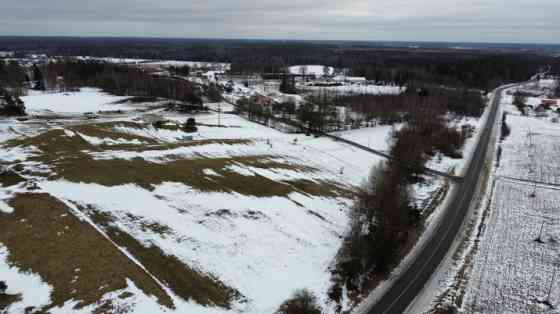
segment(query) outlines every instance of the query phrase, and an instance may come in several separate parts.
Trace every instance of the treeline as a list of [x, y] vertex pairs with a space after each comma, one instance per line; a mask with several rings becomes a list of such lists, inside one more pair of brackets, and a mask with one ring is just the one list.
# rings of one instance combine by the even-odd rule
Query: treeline
[[334, 283], [329, 293], [330, 298], [339, 304], [345, 287], [350, 294], [366, 294], [372, 279], [384, 278], [398, 263], [412, 245], [421, 231], [423, 217], [421, 208], [416, 207], [411, 190], [411, 185], [422, 179], [423, 170], [428, 159], [438, 153], [453, 157], [461, 157], [460, 150], [473, 131], [466, 128], [450, 128], [439, 111], [428, 107], [424, 107], [412, 112], [407, 124], [393, 135], [393, 143], [390, 154], [392, 159], [373, 168], [368, 181], [357, 193], [357, 197], [351, 212], [351, 229], [344, 243], [343, 249], [339, 254], [336, 266], [333, 270]]
[[335, 48], [325, 45], [308, 46], [294, 44], [287, 47], [267, 46], [259, 46], [248, 48], [241, 48], [234, 52], [244, 52], [241, 56], [235, 53], [231, 54], [232, 72], [239, 74], [262, 73], [281, 73], [284, 66], [300, 64], [320, 64], [349, 69], [352, 76], [364, 76], [368, 80], [379, 82], [390, 82], [402, 86], [416, 85], [427, 83], [462, 88], [474, 88], [484, 90], [490, 90], [504, 83], [525, 80], [534, 74], [541, 68], [550, 64], [558, 64], [560, 60], [547, 56], [528, 53], [522, 53], [486, 51], [462, 51], [442, 49], [423, 50], [405, 49], [385, 49], [367, 48], [357, 49], [350, 47]]
[[354, 75], [364, 76], [370, 80], [395, 82], [400, 85], [414, 85], [427, 82], [447, 86], [475, 88], [485, 90], [490, 90], [502, 84], [517, 81], [523, 81], [535, 74], [539, 69], [546, 65], [560, 62], [552, 58], [528, 53], [526, 54], [486, 52], [478, 52], [431, 51], [424, 53], [417, 53], [413, 51], [393, 53], [387, 52], [376, 58], [367, 58], [368, 52], [354, 51], [348, 53], [352, 64], [350, 66]]
[[100, 61], [86, 60], [66, 59], [48, 63], [44, 68], [44, 74], [47, 84], [47, 88], [58, 89], [62, 91], [75, 90], [81, 87], [98, 87], [111, 94], [118, 95], [165, 98], [189, 103], [195, 105], [202, 105], [202, 94], [200, 89], [189, 81], [154, 75], [138, 67], [114, 64]]
[[238, 112], [246, 117], [250, 120], [268, 125], [271, 120], [275, 120], [298, 127], [300, 131], [308, 134], [333, 131], [342, 129], [345, 123], [331, 98], [322, 99], [318, 97], [311, 96], [298, 106], [293, 102], [288, 101], [279, 103], [263, 96], [253, 96], [248, 98], [241, 98], [236, 102]]
[[45, 53], [58, 56], [88, 55], [102, 57], [203, 61], [208, 62], [232, 62], [232, 72], [238, 74], [265, 73], [281, 73], [285, 66], [300, 64], [319, 64], [350, 69], [353, 75], [364, 76], [369, 80], [388, 82], [396, 82], [400, 85], [409, 85], [418, 82], [428, 82], [456, 87], [465, 87], [489, 90], [504, 82], [523, 81], [544, 67], [552, 66], [552, 73], [560, 73], [560, 59], [549, 56], [536, 47], [531, 50], [520, 50], [524, 47], [502, 47], [489, 49], [479, 44], [477, 49], [463, 50], [449, 49], [449, 45], [441, 44], [428, 48], [412, 49], [401, 46], [378, 43], [242, 40], [215, 40], [112, 38], [0, 38], [0, 43], [5, 49]]
[[[301, 131], [306, 133], [327, 132], [351, 128], [357, 128], [367, 125], [389, 125], [406, 122], [413, 123], [416, 118], [428, 109], [432, 111], [433, 116], [443, 116], [449, 114], [453, 116], [461, 116], [480, 117], [485, 107], [485, 101], [481, 92], [463, 89], [434, 88], [412, 89], [404, 93], [395, 95], [374, 95], [370, 94], [337, 96], [327, 93], [320, 93], [308, 95], [303, 103], [297, 106], [292, 102], [277, 103], [264, 96], [255, 96], [239, 99], [237, 103], [237, 110], [251, 120], [267, 124], [271, 118], [291, 119], [295, 118], [302, 127]], [[444, 148], [451, 154], [451, 148]], [[349, 109], [343, 114], [343, 108]], [[449, 141], [453, 140], [450, 134]], [[434, 132], [440, 131], [434, 128]], [[426, 134], [426, 138], [432, 135]]]
[[480, 117], [484, 110], [485, 106], [484, 96], [480, 92], [466, 89], [461, 89], [434, 87], [425, 87], [419, 88], [409, 87], [406, 92], [401, 94], [389, 95], [380, 95], [364, 94], [335, 96], [333, 101], [339, 106], [350, 108], [354, 112], [361, 114], [366, 121], [376, 120], [381, 124], [391, 124], [406, 121], [409, 113], [427, 107], [438, 110], [439, 114], [444, 114], [448, 112], [459, 116]]
[[6, 62], [0, 59], [0, 88], [10, 89], [14, 95], [19, 96], [23, 95], [23, 90], [27, 85], [30, 80], [25, 68], [21, 66], [17, 61], [12, 61]]

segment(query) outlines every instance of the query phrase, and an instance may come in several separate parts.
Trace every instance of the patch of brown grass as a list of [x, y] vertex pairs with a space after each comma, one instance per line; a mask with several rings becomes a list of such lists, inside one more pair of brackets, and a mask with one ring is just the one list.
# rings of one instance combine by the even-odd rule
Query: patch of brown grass
[[125, 248], [129, 252], [144, 265], [148, 271], [164, 283], [179, 296], [185, 300], [191, 299], [200, 304], [207, 306], [215, 305], [229, 309], [233, 301], [242, 297], [238, 291], [225, 285], [217, 279], [209, 275], [197, 271], [182, 262], [175, 256], [166, 254], [158, 247], [153, 245], [145, 246], [128, 234], [122, 231], [112, 223], [114, 218], [108, 214], [92, 210], [87, 210], [88, 215], [101, 227], [102, 227], [112, 240], [120, 246]]
[[152, 151], [161, 151], [174, 149], [184, 147], [192, 147], [208, 145], [212, 144], [235, 145], [248, 145], [252, 143], [252, 140], [242, 139], [213, 139], [209, 140], [195, 140], [176, 143], [162, 143], [150, 145], [133, 145], [129, 144], [111, 145], [102, 145], [98, 147], [107, 150], [124, 150], [137, 152]]
[[126, 216], [132, 222], [140, 226], [141, 230], [144, 232], [150, 231], [154, 233], [158, 234], [163, 237], [173, 234], [172, 230], [168, 226], [160, 224], [156, 222], [151, 221], [147, 221], [140, 217], [127, 213]]
[[65, 204], [47, 194], [27, 194], [17, 194], [8, 204], [15, 210], [12, 214], [0, 213], [0, 241], [9, 251], [8, 262], [23, 271], [35, 273], [54, 288], [51, 294], [52, 303], [39, 310], [46, 311], [53, 307], [60, 306], [70, 299], [79, 301], [76, 307], [83, 307], [98, 302], [106, 293], [127, 288], [126, 278], [130, 279], [146, 294], [155, 296], [161, 304], [169, 308], [175, 307], [172, 300], [153, 278], [131, 261], [110, 242], [88, 224], [76, 218]]
[[11, 304], [19, 302], [21, 299], [21, 295], [18, 295], [0, 294], [0, 312], [1, 312], [9, 307]]
[[[12, 146], [34, 146], [40, 149], [43, 153], [30, 159], [51, 166], [55, 173], [49, 178], [56, 179], [62, 178], [74, 182], [96, 183], [107, 186], [113, 186], [125, 184], [136, 184], [151, 191], [155, 186], [164, 182], [176, 182], [183, 183], [201, 191], [236, 192], [242, 194], [262, 197], [281, 196], [297, 191], [311, 195], [331, 197], [350, 195], [346, 189], [335, 183], [323, 181], [319, 182], [305, 180], [275, 181], [259, 175], [247, 176], [228, 170], [227, 166], [238, 164], [242, 166], [282, 171], [288, 170], [311, 173], [319, 170], [315, 168], [288, 162], [279, 161], [270, 155], [259, 155], [229, 158], [205, 158], [179, 159], [162, 164], [149, 162], [141, 158], [126, 160], [121, 159], [95, 160], [86, 151], [101, 151], [109, 149], [126, 149], [135, 151], [152, 150], [163, 150], [175, 148], [215, 144], [251, 144], [249, 140], [238, 139], [206, 140], [171, 144], [165, 143], [138, 145], [93, 146], [78, 136], [68, 137], [61, 129], [49, 131], [34, 137], [15, 140], [8, 144]], [[113, 136], [119, 136], [117, 132], [111, 131], [115, 123], [110, 124], [96, 124], [72, 127], [76, 131], [87, 133], [92, 136], [107, 137], [96, 132], [107, 132]], [[222, 176], [205, 176], [203, 169], [212, 169]], [[127, 123], [128, 127], [141, 127], [133, 123]]]
[[[333, 184], [305, 180], [289, 181], [275, 181], [259, 175], [251, 176], [245, 176], [226, 169], [227, 165], [253, 163], [262, 157], [258, 156], [246, 156], [248, 157], [224, 158], [202, 158], [177, 160], [163, 164], [152, 163], [139, 158], [130, 160], [114, 159], [109, 160], [77, 159], [68, 159], [55, 163], [56, 178], [63, 178], [70, 181], [76, 182], [95, 183], [107, 186], [114, 186], [126, 184], [135, 184], [152, 191], [156, 185], [166, 182], [177, 182], [185, 184], [201, 191], [236, 192], [242, 194], [262, 197], [279, 196], [285, 196], [290, 193], [298, 190], [307, 194], [321, 196], [336, 196], [343, 190]], [[211, 169], [222, 176], [207, 176], [203, 173], [204, 169]]]
[[70, 130], [92, 137], [101, 138], [109, 138], [114, 140], [123, 139], [130, 141], [131, 140], [138, 140], [150, 144], [157, 144], [159, 141], [155, 139], [138, 135], [121, 132], [116, 132], [113, 127], [121, 126], [139, 129], [144, 128], [144, 125], [132, 122], [127, 122], [123, 121], [121, 122], [113, 122], [93, 124], [86, 124], [75, 126], [69, 127]]
[[354, 196], [354, 192], [349, 189], [339, 185], [333, 182], [320, 180], [319, 182], [303, 179], [291, 181], [284, 181], [284, 183], [289, 184], [302, 193], [316, 196], [333, 197], [342, 197], [351, 198]]
[[16, 172], [9, 170], [11, 171], [0, 172], [0, 186], [6, 187], [13, 186], [26, 181], [26, 179], [22, 177], [18, 174]]

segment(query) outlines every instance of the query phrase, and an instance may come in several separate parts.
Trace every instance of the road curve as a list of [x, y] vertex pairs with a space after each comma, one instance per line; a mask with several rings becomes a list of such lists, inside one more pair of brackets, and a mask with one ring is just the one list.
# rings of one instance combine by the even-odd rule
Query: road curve
[[467, 214], [479, 180], [483, 170], [493, 129], [495, 124], [503, 90], [513, 85], [508, 85], [497, 88], [494, 93], [489, 114], [478, 143], [462, 181], [451, 197], [449, 204], [439, 222], [423, 246], [405, 271], [395, 281], [379, 300], [368, 309], [361, 309], [360, 313], [374, 314], [385, 313], [403, 313], [409, 305], [421, 291], [448, 252], [460, 229]]

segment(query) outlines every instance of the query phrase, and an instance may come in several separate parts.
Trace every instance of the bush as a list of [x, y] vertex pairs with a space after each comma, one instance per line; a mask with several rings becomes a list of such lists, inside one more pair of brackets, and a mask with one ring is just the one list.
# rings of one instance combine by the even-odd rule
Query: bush
[[317, 303], [317, 298], [309, 291], [305, 289], [297, 290], [291, 298], [283, 303], [280, 307], [276, 313], [279, 314], [322, 314], [322, 309]]
[[188, 132], [195, 132], [197, 131], [196, 122], [194, 118], [189, 118], [183, 126], [183, 131]]
[[507, 113], [505, 112], [504, 112], [502, 117], [501, 134], [501, 140], [504, 140], [511, 132], [510, 128], [507, 123], [506, 121], [507, 117]]
[[206, 93], [207, 93], [208, 100], [213, 103], [219, 102], [223, 100], [222, 94], [218, 85], [214, 83], [210, 83], [208, 86]]
[[513, 104], [520, 112], [523, 115], [527, 115], [526, 108], [526, 103], [527, 99], [522, 93], [518, 92], [517, 91], [514, 95]]
[[281, 83], [279, 87], [279, 91], [283, 93], [290, 94], [296, 94], [297, 92], [295, 85], [295, 80], [293, 76], [287, 74], [287, 70], [286, 72], [282, 78]]
[[5, 294], [7, 289], [7, 285], [4, 281], [0, 281], [0, 295], [1, 295]]
[[5, 90], [0, 89], [0, 115], [11, 116], [22, 116], [26, 114], [25, 109], [24, 102], [18, 97], [12, 95]]

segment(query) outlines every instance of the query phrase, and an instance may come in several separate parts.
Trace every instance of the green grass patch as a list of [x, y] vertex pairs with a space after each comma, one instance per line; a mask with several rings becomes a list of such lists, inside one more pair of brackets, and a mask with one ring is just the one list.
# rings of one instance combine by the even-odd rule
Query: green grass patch
[[166, 254], [158, 247], [153, 245], [147, 246], [142, 244], [137, 240], [114, 225], [114, 217], [108, 214], [92, 210], [87, 210], [88, 215], [100, 226], [101, 226], [113, 241], [136, 257], [146, 269], [164, 283], [179, 296], [185, 300], [193, 300], [198, 303], [207, 306], [217, 306], [229, 309], [234, 300], [242, 298], [242, 295], [236, 290], [226, 286], [217, 279], [210, 275], [199, 272], [191, 268], [182, 262], [175, 256]]
[[100, 301], [103, 295], [110, 292], [127, 288], [127, 278], [133, 281], [138, 288], [148, 295], [155, 296], [159, 303], [169, 308], [174, 308], [173, 301], [152, 277], [130, 260], [92, 226], [76, 218], [65, 204], [47, 194], [17, 194], [8, 204], [15, 210], [10, 214], [0, 213], [0, 242], [9, 250], [8, 263], [23, 271], [37, 274], [53, 288], [51, 295], [52, 303], [36, 311], [47, 312], [51, 307], [61, 306], [70, 299], [79, 301], [76, 307], [80, 308]]

